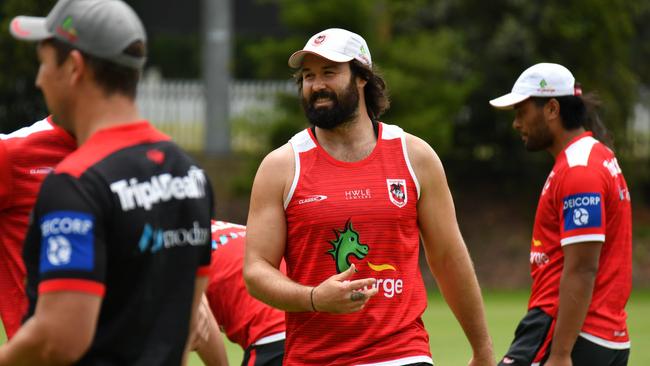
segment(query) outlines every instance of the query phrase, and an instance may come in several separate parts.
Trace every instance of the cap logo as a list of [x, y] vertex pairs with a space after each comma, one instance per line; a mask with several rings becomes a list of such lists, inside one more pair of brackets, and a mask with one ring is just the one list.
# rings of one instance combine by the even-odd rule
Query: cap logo
[[11, 23], [11, 26], [14, 33], [19, 36], [24, 37], [28, 37], [31, 33], [28, 31], [21, 28], [19, 23], [18, 19], [14, 19]]
[[73, 20], [71, 16], [68, 16], [61, 24], [61, 25], [56, 28], [56, 32], [60, 35], [64, 37], [69, 41], [73, 43], [77, 41], [78, 35], [76, 30], [73, 25]]
[[542, 89], [546, 87], [548, 85], [545, 79], [542, 79], [539, 84], [540, 88], [542, 88]]
[[326, 37], [326, 35], [322, 34], [315, 38], [313, 42], [314, 45], [319, 45], [325, 41]]

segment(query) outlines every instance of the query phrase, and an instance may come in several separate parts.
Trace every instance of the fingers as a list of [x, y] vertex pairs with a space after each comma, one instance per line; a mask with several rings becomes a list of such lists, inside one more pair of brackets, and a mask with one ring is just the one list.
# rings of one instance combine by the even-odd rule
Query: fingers
[[365, 279], [361, 279], [350, 281], [344, 281], [344, 285], [346, 286], [346, 290], [354, 291], [356, 290], [360, 290], [369, 287], [373, 286], [376, 282], [376, 279], [372, 278], [363, 278]]
[[322, 312], [339, 313], [346, 313], [355, 312], [363, 309], [371, 297], [378, 293], [378, 289], [375, 287], [376, 279], [372, 278], [367, 278], [352, 280], [347, 279], [357, 271], [353, 264], [349, 269], [339, 274], [334, 275], [314, 288], [311, 294], [311, 300], [314, 304], [312, 308]]
[[334, 279], [341, 281], [345, 280], [350, 277], [355, 273], [357, 272], [357, 270], [355, 264], [351, 264], [351, 266], [345, 271], [340, 273], [333, 276], [331, 277]]

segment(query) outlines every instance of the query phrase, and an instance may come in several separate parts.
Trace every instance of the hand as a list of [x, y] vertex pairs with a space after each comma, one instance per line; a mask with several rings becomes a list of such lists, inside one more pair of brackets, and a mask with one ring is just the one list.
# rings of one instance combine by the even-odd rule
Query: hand
[[546, 366], [573, 366], [572, 361], [570, 355], [562, 356], [556, 356], [552, 354], [551, 355], [548, 360], [543, 364]]
[[349, 269], [341, 273], [332, 276], [314, 288], [312, 295], [313, 304], [315, 309], [320, 312], [341, 313], [349, 313], [358, 311], [364, 308], [369, 299], [377, 293], [378, 289], [373, 286], [376, 281], [374, 278], [369, 278], [354, 280], [347, 280], [357, 271], [353, 263]]

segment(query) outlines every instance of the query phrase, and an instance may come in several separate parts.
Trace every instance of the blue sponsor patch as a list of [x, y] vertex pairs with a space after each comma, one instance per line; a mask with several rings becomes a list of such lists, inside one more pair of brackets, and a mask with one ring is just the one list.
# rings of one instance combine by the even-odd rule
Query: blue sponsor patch
[[92, 271], [94, 267], [94, 230], [95, 220], [93, 216], [87, 213], [72, 211], [57, 211], [46, 214], [40, 221], [41, 235], [40, 273], [51, 271], [72, 270], [83, 270]]
[[583, 193], [579, 194], [568, 196], [563, 199], [564, 231], [587, 228], [601, 227], [602, 220], [601, 215], [602, 199], [600, 193]]

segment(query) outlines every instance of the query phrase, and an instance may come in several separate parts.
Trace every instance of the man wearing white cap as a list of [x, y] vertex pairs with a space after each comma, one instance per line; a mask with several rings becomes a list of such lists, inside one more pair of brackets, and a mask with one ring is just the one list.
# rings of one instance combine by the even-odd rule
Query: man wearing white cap
[[117, 0], [60, 0], [46, 18], [16, 16], [9, 27], [14, 37], [38, 42], [39, 70], [35, 84], [42, 90], [53, 121], [74, 135], [79, 149], [66, 157], [44, 180], [32, 213], [23, 252], [27, 272], [26, 293], [29, 303], [23, 325], [9, 342], [0, 348], [0, 365], [180, 365], [185, 358], [191, 315], [197, 307], [206, 284], [210, 261], [210, 219], [212, 208], [212, 192], [204, 173], [167, 137], [139, 117], [134, 99], [137, 84], [145, 59], [146, 35], [138, 16], [125, 2]]
[[[385, 83], [373, 68], [370, 50], [362, 37], [345, 29], [326, 29], [310, 38], [305, 47], [290, 56], [289, 65], [297, 70], [296, 77], [305, 114], [312, 126], [294, 136], [289, 143], [270, 153], [261, 164], [253, 185], [248, 222], [244, 275], [251, 295], [287, 312], [285, 365], [428, 365], [433, 364], [427, 335], [421, 316], [427, 306], [427, 295], [418, 264], [419, 244], [421, 235], [429, 266], [442, 292], [466, 334], [472, 348], [471, 365], [494, 365], [492, 346], [487, 329], [479, 286], [455, 218], [454, 207], [441, 162], [427, 143], [395, 126], [377, 121], [389, 105]], [[278, 270], [283, 255], [287, 264], [287, 276]]]
[[490, 101], [491, 106], [501, 109], [516, 109], [513, 126], [521, 135], [528, 151], [547, 150], [555, 159], [555, 164], [543, 187], [537, 209], [533, 230], [530, 259], [533, 282], [527, 313], [515, 331], [515, 338], [500, 365], [534, 365], [619, 366], [627, 364], [630, 344], [626, 323], [625, 305], [631, 292], [631, 206], [628, 188], [613, 152], [585, 128], [601, 125], [594, 110], [594, 96], [583, 96], [570, 71], [559, 64], [539, 63], [525, 70], [515, 83], [512, 92]]

